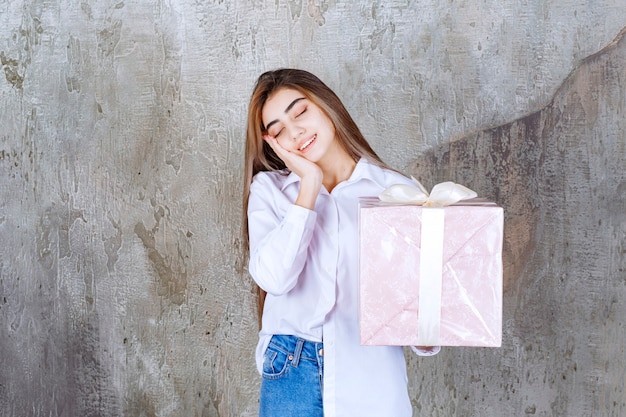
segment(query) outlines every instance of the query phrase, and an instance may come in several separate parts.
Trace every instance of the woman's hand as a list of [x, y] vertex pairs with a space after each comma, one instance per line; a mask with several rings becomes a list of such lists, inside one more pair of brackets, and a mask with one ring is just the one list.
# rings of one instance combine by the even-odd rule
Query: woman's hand
[[322, 173], [321, 168], [316, 164], [297, 154], [286, 149], [280, 144], [276, 138], [268, 135], [264, 135], [263, 138], [270, 146], [279, 158], [284, 162], [288, 169], [297, 174], [302, 179], [310, 176], [319, 177], [321, 184]]
[[429, 356], [436, 355], [441, 350], [441, 346], [411, 346], [411, 348], [417, 355], [424, 356]]
[[322, 184], [323, 173], [320, 167], [313, 162], [308, 160], [302, 156], [288, 150], [281, 146], [277, 139], [268, 135], [264, 135], [263, 138], [270, 146], [276, 154], [285, 164], [288, 169], [300, 177], [301, 181], [301, 186], [299, 194], [295, 204], [313, 210]]
[[417, 349], [426, 353], [430, 353], [437, 349], [438, 349], [438, 347], [430, 346], [416, 346]]

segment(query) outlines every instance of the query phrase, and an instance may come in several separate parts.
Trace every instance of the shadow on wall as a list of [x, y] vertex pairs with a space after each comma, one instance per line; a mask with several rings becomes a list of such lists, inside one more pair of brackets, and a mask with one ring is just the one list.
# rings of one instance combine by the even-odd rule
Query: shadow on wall
[[438, 147], [426, 153], [411, 165], [410, 173], [428, 188], [439, 182], [451, 180], [472, 188], [481, 196], [496, 202], [505, 209], [504, 282], [505, 293], [524, 281], [523, 287], [533, 286], [533, 281], [547, 275], [581, 281], [591, 276], [603, 281], [611, 277], [625, 276], [623, 256], [626, 224], [626, 127], [624, 111], [626, 107], [626, 27], [613, 42], [601, 51], [585, 59], [565, 81], [549, 104], [539, 111], [508, 124], [480, 132]]

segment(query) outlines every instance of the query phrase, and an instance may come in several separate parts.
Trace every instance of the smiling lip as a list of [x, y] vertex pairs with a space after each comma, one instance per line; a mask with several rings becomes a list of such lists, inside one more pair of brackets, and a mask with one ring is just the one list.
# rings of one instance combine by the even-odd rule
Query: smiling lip
[[317, 136], [315, 135], [313, 135], [310, 139], [306, 141], [298, 148], [300, 152], [305, 152], [310, 146], [312, 144], [315, 142]]

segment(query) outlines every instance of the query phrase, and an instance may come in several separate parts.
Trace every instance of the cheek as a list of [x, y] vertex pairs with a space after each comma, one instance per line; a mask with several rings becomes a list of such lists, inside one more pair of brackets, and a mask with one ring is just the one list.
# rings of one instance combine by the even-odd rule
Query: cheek
[[336, 135], [336, 131], [333, 124], [329, 121], [328, 120], [326, 125], [325, 123], [325, 128], [329, 136], [333, 137], [333, 139]]
[[328, 132], [334, 134], [335, 132], [335, 130], [334, 126], [332, 122], [326, 115], [322, 114], [320, 119], [321, 123], [319, 124], [322, 124]]
[[286, 134], [282, 134], [280, 138], [277, 138], [277, 141], [282, 147], [287, 148], [294, 142], [290, 140], [289, 140]]

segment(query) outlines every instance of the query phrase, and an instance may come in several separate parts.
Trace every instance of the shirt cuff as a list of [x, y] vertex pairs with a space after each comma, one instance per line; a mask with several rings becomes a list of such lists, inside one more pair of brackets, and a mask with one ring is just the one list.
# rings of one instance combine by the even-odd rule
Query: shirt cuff
[[420, 356], [433, 356], [440, 352], [442, 346], [424, 347], [410, 346], [414, 353], [415, 353]]
[[292, 204], [287, 210], [285, 214], [285, 220], [290, 222], [297, 223], [305, 223], [310, 222], [310, 218], [317, 214], [313, 211], [298, 205]]

